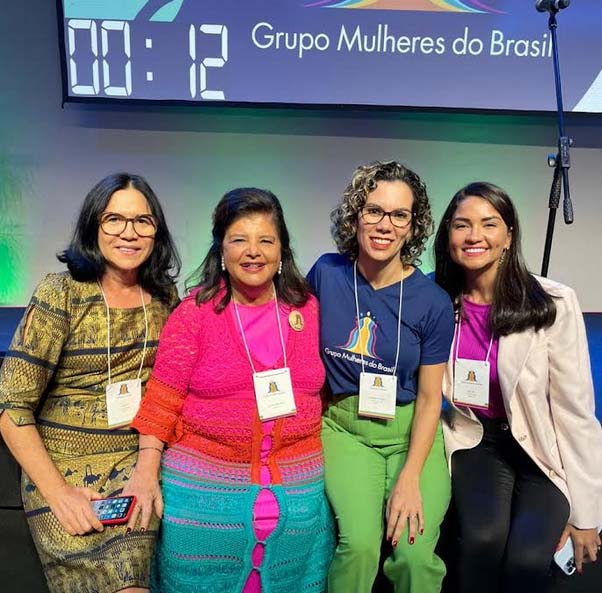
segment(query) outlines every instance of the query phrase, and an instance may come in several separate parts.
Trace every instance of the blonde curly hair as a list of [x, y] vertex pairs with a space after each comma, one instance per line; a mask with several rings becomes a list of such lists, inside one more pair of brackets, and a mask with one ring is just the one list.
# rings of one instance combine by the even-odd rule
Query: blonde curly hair
[[402, 181], [410, 187], [413, 195], [411, 234], [401, 249], [400, 258], [405, 265], [421, 265], [419, 257], [424, 250], [426, 242], [433, 232], [434, 226], [426, 186], [417, 174], [396, 161], [376, 162], [360, 166], [354, 172], [352, 178], [343, 195], [341, 203], [331, 212], [331, 233], [340, 254], [348, 256], [354, 262], [357, 258], [360, 251], [357, 236], [358, 217], [370, 193], [375, 190], [379, 181]]

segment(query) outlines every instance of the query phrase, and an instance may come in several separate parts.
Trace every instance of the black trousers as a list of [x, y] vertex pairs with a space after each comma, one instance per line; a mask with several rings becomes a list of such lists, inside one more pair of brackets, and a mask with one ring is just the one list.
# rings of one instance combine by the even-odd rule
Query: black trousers
[[569, 517], [569, 505], [566, 498], [529, 457], [512, 435], [507, 423], [494, 420], [484, 420], [485, 435], [481, 443], [473, 449], [455, 452], [452, 458], [452, 481], [454, 501], [457, 509], [460, 531], [459, 587], [461, 593], [544, 593], [548, 580], [547, 576], [556, 546]]

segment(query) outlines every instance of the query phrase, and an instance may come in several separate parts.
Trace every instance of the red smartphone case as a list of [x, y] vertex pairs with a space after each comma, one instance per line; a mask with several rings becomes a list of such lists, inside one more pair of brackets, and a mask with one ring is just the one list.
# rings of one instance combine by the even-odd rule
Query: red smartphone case
[[120, 525], [128, 522], [130, 518], [136, 503], [136, 496], [118, 496], [100, 500], [92, 501], [93, 508], [99, 519], [103, 525]]

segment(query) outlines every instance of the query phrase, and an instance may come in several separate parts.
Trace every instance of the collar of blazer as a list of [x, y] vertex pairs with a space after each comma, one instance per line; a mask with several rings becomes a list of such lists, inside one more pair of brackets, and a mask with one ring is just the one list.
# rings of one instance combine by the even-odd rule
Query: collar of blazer
[[[507, 409], [516, 389], [520, 375], [525, 365], [529, 355], [536, 341], [537, 333], [531, 328], [521, 332], [501, 337], [499, 341], [498, 358], [498, 375], [501, 389]], [[443, 382], [443, 391], [447, 398], [451, 401], [453, 397], [453, 378], [454, 374], [452, 356], [449, 357]], [[473, 416], [472, 412], [465, 408], [457, 408], [460, 412]], [[455, 348], [455, 343], [452, 347], [452, 353]]]

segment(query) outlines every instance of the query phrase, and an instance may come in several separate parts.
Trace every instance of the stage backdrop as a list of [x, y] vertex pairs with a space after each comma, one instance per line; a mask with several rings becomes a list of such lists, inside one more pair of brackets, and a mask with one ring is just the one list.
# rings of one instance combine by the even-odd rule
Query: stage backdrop
[[[0, 27], [0, 304], [23, 306], [37, 282], [46, 272], [62, 269], [54, 254], [65, 246], [84, 195], [100, 177], [120, 169], [144, 174], [161, 198], [183, 258], [183, 278], [200, 263], [209, 245], [211, 209], [223, 193], [234, 186], [255, 185], [272, 189], [283, 202], [301, 269], [307, 270], [320, 253], [334, 249], [329, 234], [329, 216], [356, 165], [375, 159], [399, 159], [416, 170], [426, 181], [437, 220], [451, 196], [463, 183], [482, 178], [503, 186], [514, 198], [522, 215], [524, 250], [530, 267], [539, 270], [545, 233], [550, 172], [545, 159], [557, 140], [554, 118], [544, 114], [440, 113], [358, 110], [228, 107], [198, 103], [193, 106], [123, 104], [115, 105], [69, 103], [62, 107], [62, 95], [57, 4], [42, 0], [3, 3]], [[602, 184], [602, 116], [569, 115], [566, 130], [576, 139], [572, 153], [571, 186], [575, 208], [575, 223], [568, 228], [558, 219], [549, 275], [575, 288], [585, 311], [602, 311], [602, 277], [599, 273], [599, 254], [602, 250], [600, 191]], [[486, 7], [506, 10], [506, 16], [487, 10], [478, 13], [462, 11], [374, 10], [375, 6], [348, 8], [299, 2], [293, 13], [307, 14], [317, 28], [334, 19], [350, 24], [371, 21], [409, 23], [421, 18], [455, 20], [456, 25], [468, 19], [512, 19], [520, 3], [480, 2]], [[571, 42], [574, 23], [594, 24], [596, 14], [588, 12], [595, 3], [575, 2], [558, 16], [567, 97], [577, 92], [571, 78], [580, 64], [568, 54], [582, 48]], [[377, 77], [371, 68], [363, 69], [364, 86], [404, 77], [406, 69], [397, 62]], [[539, 88], [553, 101], [553, 80], [550, 59], [538, 61]], [[543, 35], [547, 30], [547, 17], [531, 9], [523, 12], [523, 28]], [[466, 106], [484, 88], [496, 94], [476, 71], [462, 91]], [[511, 96], [522, 97], [529, 80], [519, 76], [507, 86]], [[267, 22], [276, 3], [265, 1], [253, 16]], [[98, 20], [99, 66], [102, 75], [103, 15], [87, 15]], [[183, 2], [178, 17], [190, 24], [192, 2]], [[131, 14], [137, 15], [141, 2], [124, 0], [111, 5], [137, 7]], [[281, 74], [280, 85], [289, 88], [295, 77]], [[117, 31], [106, 29], [109, 54]], [[437, 83], [437, 96], [446, 97], [449, 85]], [[433, 268], [427, 253], [422, 260], [425, 272]], [[411, 86], [432, 85], [431, 76]], [[266, 48], [264, 56], [287, 55]], [[331, 74], [344, 82], [345, 71]], [[219, 2], [203, 2], [215, 11]], [[120, 19], [138, 26], [127, 14]], [[78, 46], [82, 30], [75, 29]], [[584, 61], [592, 56], [584, 48]], [[69, 7], [85, 5], [74, 0]]]

